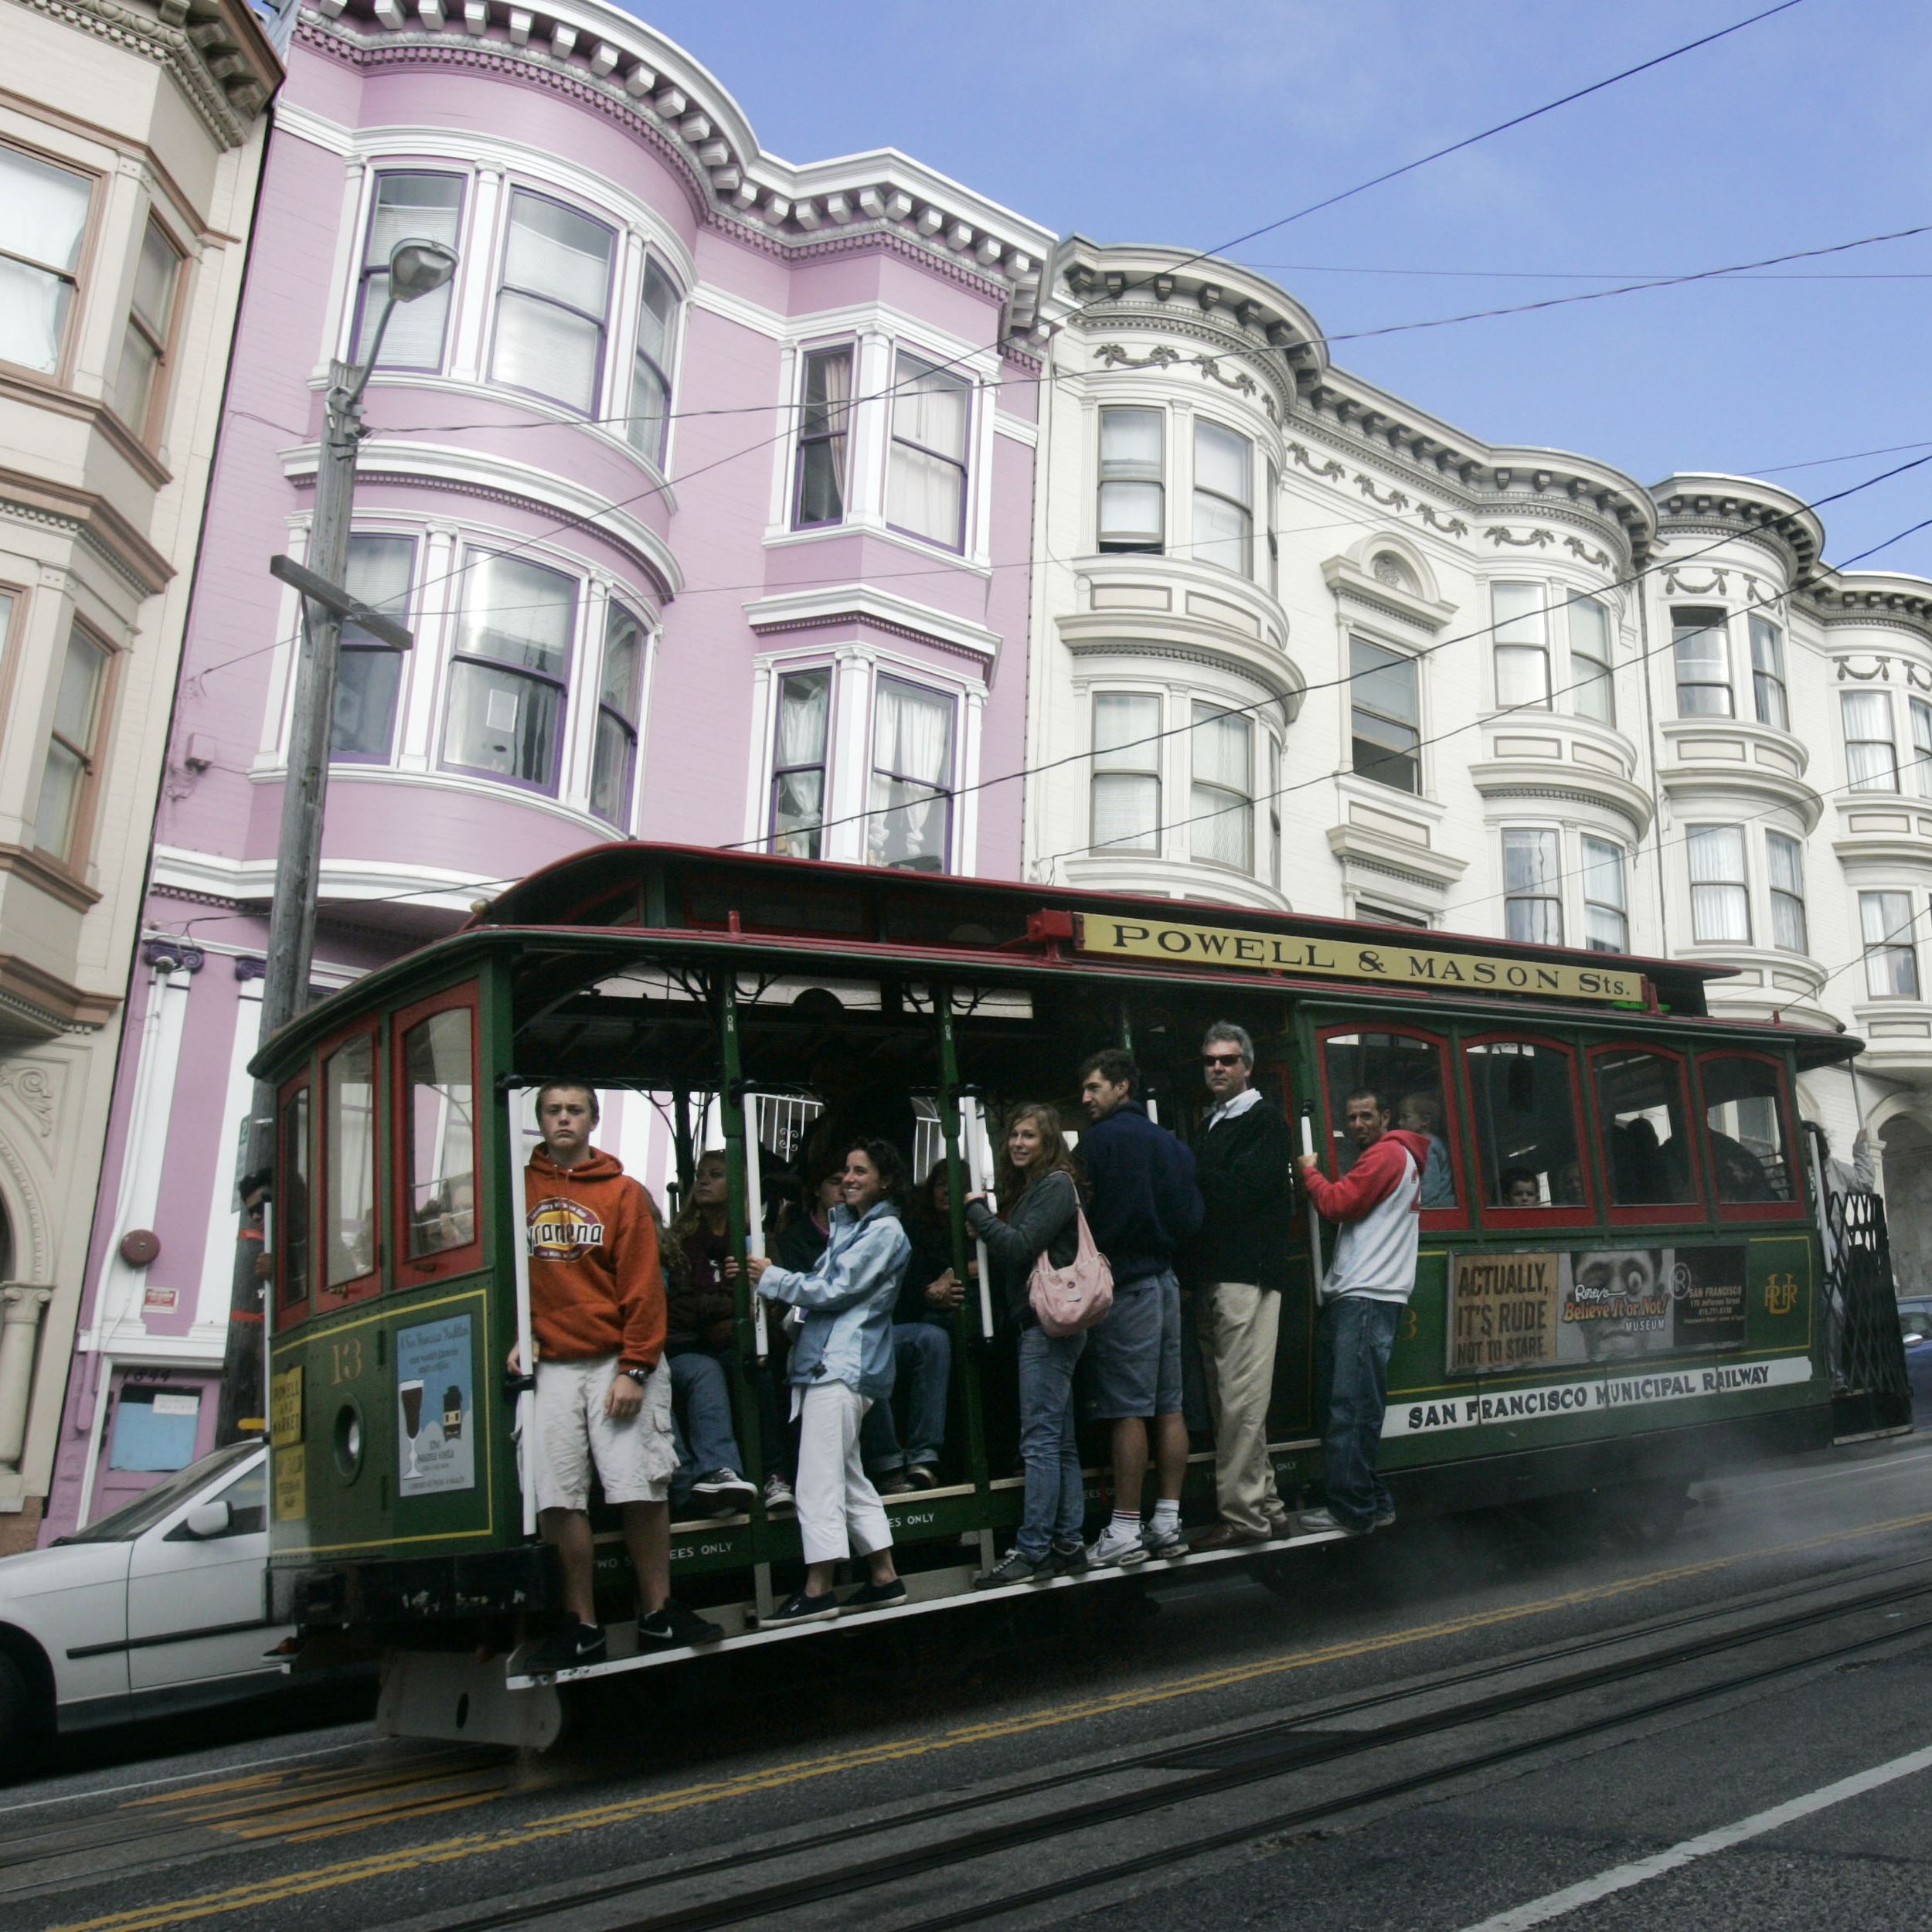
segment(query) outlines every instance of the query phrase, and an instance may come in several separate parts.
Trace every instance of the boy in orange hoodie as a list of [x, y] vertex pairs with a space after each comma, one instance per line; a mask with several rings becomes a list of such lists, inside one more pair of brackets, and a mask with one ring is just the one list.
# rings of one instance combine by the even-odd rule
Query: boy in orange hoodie
[[[669, 1367], [662, 1360], [668, 1318], [654, 1214], [648, 1194], [614, 1157], [591, 1148], [589, 1135], [600, 1116], [595, 1092], [583, 1084], [553, 1080], [539, 1089], [536, 1114], [543, 1138], [526, 1168], [526, 1228], [536, 1383], [532, 1442], [526, 1445], [525, 1480], [535, 1483], [541, 1534], [558, 1549], [569, 1621], [536, 1647], [525, 1665], [532, 1672], [557, 1671], [603, 1661], [607, 1642], [593, 1604], [594, 1545], [587, 1509], [593, 1461], [607, 1501], [617, 1507], [639, 1593], [638, 1648], [657, 1648], [716, 1641], [725, 1633], [669, 1596], [669, 1485], [674, 1467]], [[520, 1373], [520, 1357], [513, 1349], [509, 1366]]]

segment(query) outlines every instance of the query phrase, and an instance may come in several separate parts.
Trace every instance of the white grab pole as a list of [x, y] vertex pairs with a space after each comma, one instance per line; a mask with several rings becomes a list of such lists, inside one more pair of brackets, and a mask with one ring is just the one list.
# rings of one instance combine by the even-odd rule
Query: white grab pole
[[[1311, 1197], [1306, 1202], [1311, 1252], [1311, 1260], [1318, 1304], [1322, 1298], [1325, 1288], [1325, 1274], [1321, 1256], [1320, 1215]], [[1304, 1109], [1301, 1116], [1302, 1152], [1307, 1155], [1315, 1155], [1311, 1114]]]
[[[527, 1210], [525, 1198], [524, 1162], [519, 1112], [526, 1088], [512, 1087], [505, 1090], [509, 1200], [519, 1358], [526, 1376], [536, 1372], [531, 1315]], [[518, 1446], [523, 1534], [529, 1537], [537, 1532], [537, 1513], [533, 1468], [533, 1389], [519, 1389], [515, 1404], [515, 1436]]]
[[[764, 1257], [765, 1251], [760, 1149], [757, 1119], [757, 1095], [747, 1090], [742, 1100], [744, 1118], [745, 1175], [747, 1228], [747, 1255]], [[769, 1351], [766, 1302], [753, 1289], [752, 1298], [756, 1355], [760, 1364], [767, 1359]]]
[[[960, 1103], [971, 1191], [985, 1193], [989, 1211], [998, 1213], [998, 1202], [992, 1183], [992, 1151], [985, 1127], [983, 1110], [977, 1096], [962, 1096]], [[989, 1260], [985, 1241], [975, 1240], [982, 1335], [989, 1341], [994, 1335], [993, 1306], [991, 1295]]]

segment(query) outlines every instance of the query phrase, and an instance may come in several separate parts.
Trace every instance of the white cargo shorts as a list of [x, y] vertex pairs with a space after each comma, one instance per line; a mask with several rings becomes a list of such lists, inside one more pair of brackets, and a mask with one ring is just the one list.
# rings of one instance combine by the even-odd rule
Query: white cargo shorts
[[535, 1454], [526, 1458], [526, 1469], [534, 1469], [537, 1508], [582, 1510], [587, 1508], [594, 1462], [606, 1500], [613, 1504], [666, 1502], [675, 1465], [670, 1372], [662, 1359], [642, 1387], [642, 1403], [634, 1417], [617, 1420], [605, 1414], [605, 1401], [619, 1369], [617, 1355], [582, 1361], [539, 1360], [534, 1400]]

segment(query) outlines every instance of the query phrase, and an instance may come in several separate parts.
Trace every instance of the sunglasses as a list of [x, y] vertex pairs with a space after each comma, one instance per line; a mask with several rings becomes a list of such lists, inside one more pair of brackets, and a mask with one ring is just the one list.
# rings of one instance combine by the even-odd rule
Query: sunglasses
[[1226, 1054], [1203, 1054], [1202, 1064], [1208, 1066], [1236, 1066], [1245, 1063], [1245, 1056], [1237, 1053]]

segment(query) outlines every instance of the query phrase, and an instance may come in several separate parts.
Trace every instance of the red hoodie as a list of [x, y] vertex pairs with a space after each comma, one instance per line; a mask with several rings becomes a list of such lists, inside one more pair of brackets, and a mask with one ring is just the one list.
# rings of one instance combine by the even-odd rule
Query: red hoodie
[[1342, 1226], [1321, 1287], [1325, 1298], [1353, 1294], [1374, 1300], [1406, 1302], [1413, 1290], [1419, 1243], [1420, 1181], [1430, 1150], [1427, 1136], [1399, 1128], [1385, 1132], [1362, 1152], [1349, 1173], [1339, 1182], [1329, 1181], [1316, 1169], [1304, 1175], [1310, 1196], [1324, 1218]]
[[542, 1359], [580, 1362], [618, 1353], [622, 1366], [654, 1369], [662, 1353], [668, 1321], [655, 1221], [645, 1191], [611, 1155], [594, 1150], [574, 1168], [560, 1168], [540, 1146], [532, 1152], [526, 1170], [526, 1188], [532, 1328]]

